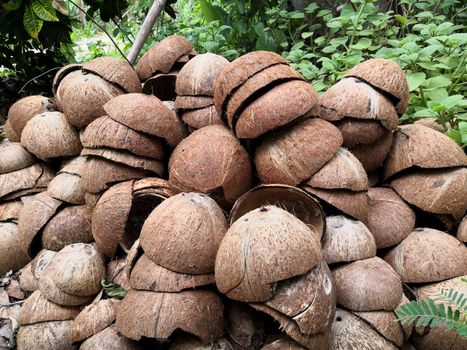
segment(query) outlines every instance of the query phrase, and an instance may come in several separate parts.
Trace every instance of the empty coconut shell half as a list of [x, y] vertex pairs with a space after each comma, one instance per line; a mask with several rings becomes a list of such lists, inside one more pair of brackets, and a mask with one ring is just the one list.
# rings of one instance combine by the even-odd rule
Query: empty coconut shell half
[[281, 336], [276, 339], [266, 344], [262, 347], [259, 349], [264, 350], [305, 350], [305, 348], [299, 344], [294, 341], [290, 338], [286, 336]]
[[416, 120], [413, 124], [417, 125], [421, 125], [432, 128], [433, 129], [439, 132], [444, 133], [444, 130], [441, 124], [439, 124], [436, 118], [423, 117], [423, 118]]
[[[68, 64], [59, 69], [55, 75], [52, 84], [52, 90], [55, 96], [57, 94], [57, 90], [60, 83], [65, 76], [72, 72], [77, 70], [81, 70], [81, 69], [83, 65], [81, 64]], [[62, 110], [60, 106], [58, 106], [60, 111], [61, 110]], [[56, 99], [57, 104], [58, 104], [58, 100], [60, 99]]]
[[347, 148], [360, 162], [364, 168], [367, 173], [373, 172], [374, 171], [383, 164], [389, 152], [390, 152], [393, 138], [393, 134], [392, 131], [386, 130], [383, 136], [374, 142], [367, 144], [360, 144]]
[[258, 349], [261, 345], [263, 343], [265, 322], [263, 315], [247, 305], [239, 302], [231, 302], [226, 305], [226, 310], [225, 314], [226, 320], [226, 336], [230, 341], [234, 348], [245, 349]]
[[69, 337], [71, 327], [73, 320], [66, 320], [64, 321], [56, 321], [44, 322], [23, 326], [20, 327], [16, 338], [16, 344], [18, 349], [52, 350], [77, 350], [78, 346], [73, 346]]
[[214, 272], [214, 264], [219, 246], [228, 228], [228, 224], [223, 212], [216, 202], [206, 195], [195, 193], [181, 193], [165, 200], [153, 210], [144, 223], [141, 232], [140, 242], [145, 254], [158, 265], [175, 272], [190, 274], [205, 274]]
[[0, 222], [5, 221], [17, 221], [19, 217], [19, 214], [22, 208], [23, 204], [21, 200], [12, 200], [14, 201], [9, 201], [1, 202], [0, 205]]
[[386, 310], [391, 311], [397, 308], [402, 298], [402, 285], [400, 276], [397, 273], [388, 263], [378, 257], [370, 258], [356, 261], [334, 268], [332, 273], [335, 284], [337, 296], [337, 303], [349, 309], [357, 311], [369, 311]]
[[8, 173], [26, 168], [36, 163], [35, 157], [24, 148], [20, 143], [14, 142], [0, 142], [0, 174]]
[[[44, 96], [34, 95], [22, 98], [17, 101], [9, 108], [8, 113], [8, 122], [11, 127], [12, 131], [20, 138], [23, 130], [29, 120], [33, 118], [35, 115], [50, 111], [56, 110], [56, 107], [52, 100]], [[6, 136], [12, 141], [13, 141], [10, 137]]]
[[212, 291], [204, 290], [193, 290], [176, 293], [162, 293], [130, 290], [117, 309], [116, 324], [118, 332], [131, 339], [138, 340], [144, 337], [166, 340], [178, 329], [196, 336], [204, 343], [212, 342], [218, 339], [224, 334], [223, 304], [219, 296]]
[[210, 125], [223, 125], [223, 123], [215, 109], [214, 105], [209, 105], [211, 106], [196, 109], [184, 110], [182, 113], [181, 117], [184, 123], [188, 125], [190, 132]]
[[86, 161], [86, 157], [77, 157], [66, 162], [56, 175], [50, 182], [47, 188], [48, 193], [54, 198], [72, 204], [85, 204], [85, 192], [81, 180], [81, 175]]
[[56, 252], [48, 250], [43, 249], [38, 253], [30, 263], [23, 268], [20, 277], [20, 285], [22, 290], [33, 292], [39, 289], [39, 281], [43, 274], [43, 272], [52, 259]]
[[225, 127], [218, 125], [211, 125], [195, 131], [181, 142], [172, 153], [169, 163], [169, 182], [184, 192], [194, 191], [209, 194], [224, 206], [228, 207], [232, 205], [236, 199], [251, 187], [252, 177], [252, 172], [250, 159], [246, 151], [232, 133]]
[[158, 73], [153, 76], [144, 82], [143, 89], [143, 94], [153, 95], [158, 98], [162, 101], [171, 101], [175, 100], [177, 96], [175, 91], [176, 81], [180, 70], [172, 70], [167, 73]]
[[27, 265], [31, 258], [20, 249], [21, 245], [21, 237], [18, 233], [18, 225], [13, 222], [0, 222], [0, 250], [2, 253], [0, 256], [0, 276], [7, 272], [11, 270], [16, 271]]
[[369, 258], [376, 256], [376, 246], [375, 239], [371, 232], [362, 222], [353, 220], [344, 216], [341, 215], [337, 216], [328, 216], [326, 219], [326, 230], [322, 240], [323, 252], [323, 257], [328, 264], [343, 262], [349, 262]]
[[456, 238], [462, 242], [466, 243], [467, 241], [467, 216], [464, 216], [458, 228]]
[[345, 77], [354, 77], [365, 82], [386, 95], [391, 101], [395, 107], [399, 115], [402, 115], [405, 111], [408, 105], [409, 99], [409, 90], [407, 80], [404, 73], [397, 63], [388, 59], [375, 58], [364, 61], [351, 69], [345, 74]]
[[205, 344], [198, 339], [194, 337], [186, 336], [181, 336], [176, 338], [168, 350], [214, 350], [212, 349], [221, 350], [234, 350], [235, 348], [227, 338], [221, 338], [213, 343]]
[[5, 135], [7, 140], [11, 142], [20, 142], [20, 140], [21, 136], [16, 133], [13, 129], [8, 118], [3, 126], [3, 131]]
[[274, 205], [291, 213], [308, 225], [320, 238], [325, 229], [324, 211], [315, 198], [314, 198], [306, 192], [296, 187], [278, 184], [271, 184], [267, 185], [260, 185], [253, 188], [241, 196], [235, 203], [230, 214], [230, 226], [242, 216], [251, 211], [262, 206], [269, 205]]
[[115, 325], [112, 325], [97, 333], [84, 341], [80, 346], [80, 350], [93, 350], [97, 349], [114, 350], [142, 350], [144, 349], [142, 345], [123, 336], [117, 331]]
[[467, 207], [467, 167], [460, 168], [436, 169], [417, 169], [400, 176], [391, 181], [390, 185], [404, 200], [426, 212], [438, 214], [450, 214], [456, 219], [461, 219], [465, 214]]
[[186, 96], [178, 95], [174, 103], [174, 106], [177, 110], [194, 109], [207, 107], [213, 105], [214, 101], [212, 96]]
[[409, 283], [433, 282], [443, 280], [454, 277], [460, 276], [466, 273], [467, 259], [467, 247], [452, 236], [443, 232], [437, 230], [426, 228], [416, 229], [406, 238], [389, 252], [385, 257], [385, 259], [401, 277], [404, 282]]
[[241, 217], [230, 227], [221, 243], [217, 254], [215, 268], [216, 285], [221, 292], [232, 299], [247, 302], [263, 302], [269, 300], [273, 295], [278, 282], [307, 273], [321, 261], [322, 257], [318, 233], [314, 232], [303, 222], [288, 212], [275, 206], [265, 206], [249, 212]]

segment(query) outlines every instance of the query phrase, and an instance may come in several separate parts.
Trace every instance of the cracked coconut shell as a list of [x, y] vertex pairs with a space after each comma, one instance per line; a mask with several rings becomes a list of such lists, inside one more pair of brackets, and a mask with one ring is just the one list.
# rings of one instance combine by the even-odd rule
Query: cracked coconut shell
[[136, 72], [141, 82], [144, 82], [157, 72], [168, 73], [179, 59], [186, 55], [190, 56], [194, 56], [192, 45], [186, 38], [178, 35], [172, 35], [155, 44], [142, 56], [137, 65]]
[[159, 73], [153, 76], [144, 82], [143, 89], [142, 93], [149, 95], [154, 95], [162, 101], [173, 101], [177, 96], [175, 91], [176, 81], [180, 70], [171, 70], [171, 71], [167, 73]]
[[120, 334], [116, 329], [115, 325], [112, 325], [97, 333], [84, 341], [80, 346], [80, 350], [97, 350], [95, 349], [104, 350], [141, 350], [143, 349], [142, 345], [128, 339]]
[[273, 296], [277, 282], [301, 275], [309, 271], [321, 261], [322, 257], [318, 234], [313, 231], [304, 223], [288, 212], [275, 206], [265, 206], [249, 212], [233, 223], [221, 243], [216, 257], [215, 272], [216, 284], [219, 290], [232, 299], [247, 302], [263, 302], [268, 300]]
[[0, 174], [3, 174], [12, 172], [26, 168], [34, 164], [36, 161], [35, 157], [24, 148], [20, 143], [14, 142], [2, 142], [0, 145]]
[[348, 149], [360, 162], [364, 168], [367, 173], [372, 172], [382, 165], [391, 149], [393, 137], [393, 133], [389, 130], [384, 133], [384, 135], [375, 142], [368, 144], [356, 145], [352, 147], [348, 147]]
[[209, 194], [221, 202], [227, 202], [226, 206], [230, 205], [241, 195], [251, 187], [252, 177], [251, 163], [248, 154], [232, 133], [225, 126], [211, 125], [195, 131], [181, 142], [172, 153], [169, 163], [169, 181], [176, 187], [184, 191], [195, 191]]
[[398, 196], [396, 192], [389, 188], [375, 187], [368, 190], [369, 203], [368, 210], [368, 214], [365, 223], [373, 235], [378, 249], [390, 247], [396, 245], [404, 239], [411, 233], [415, 226], [415, 214], [411, 208]]
[[12, 127], [8, 118], [3, 126], [3, 130], [6, 137], [10, 142], [20, 142], [20, 135], [17, 134]]
[[71, 204], [85, 204], [85, 192], [81, 180], [81, 175], [86, 161], [86, 157], [76, 157], [66, 162], [49, 184], [47, 190], [52, 197]]
[[398, 306], [402, 298], [402, 285], [400, 276], [393, 269], [388, 263], [378, 257], [375, 257], [356, 261], [338, 267], [332, 270], [332, 273], [335, 284], [337, 296], [337, 303], [352, 310], [359, 311], [395, 310]]
[[341, 215], [337, 216], [328, 216], [326, 219], [326, 231], [322, 239], [323, 253], [324, 260], [329, 264], [341, 262], [349, 262], [369, 258], [376, 256], [376, 246], [375, 239], [370, 231], [362, 222], [353, 220], [344, 216]]
[[16, 339], [16, 344], [18, 349], [50, 350], [78, 350], [78, 345], [72, 345], [69, 337], [72, 320], [66, 320], [64, 321], [55, 321], [38, 323], [30, 325], [22, 326], [19, 329]]
[[[36, 115], [49, 111], [55, 110], [55, 106], [53, 102], [48, 98], [43, 96], [38, 95], [34, 95], [19, 99], [13, 104], [8, 111], [8, 120], [11, 127], [15, 134], [21, 139], [22, 132], [28, 121]], [[8, 137], [11, 141], [10, 137]]]
[[387, 179], [396, 174], [406, 169], [413, 167], [429, 169], [438, 168], [447, 168], [461, 166], [467, 166], [467, 156], [459, 145], [449, 137], [426, 126], [412, 124], [410, 125], [401, 126], [399, 132], [395, 136], [391, 150], [386, 160], [384, 170], [384, 179]]
[[443, 232], [434, 229], [424, 228], [419, 229], [415, 229], [411, 234], [395, 247], [385, 256], [385, 260], [398, 272], [404, 282], [409, 283], [434, 282], [460, 276], [466, 273], [467, 259], [467, 247], [452, 236]]
[[34, 117], [26, 124], [21, 137], [21, 144], [30, 152], [40, 159], [45, 160], [52, 158], [79, 155], [82, 147], [77, 130], [68, 123], [65, 115], [59, 112], [45, 112]]
[[174, 147], [185, 137], [185, 129], [180, 119], [163, 103], [156, 97], [151, 95], [137, 94], [126, 94], [114, 98], [104, 105], [105, 112], [109, 117], [131, 129], [164, 139], [170, 147]]
[[258, 176], [262, 183], [280, 183], [295, 186], [311, 177], [324, 165], [333, 157], [342, 143], [342, 137], [337, 128], [328, 122], [317, 118], [307, 119], [299, 123], [271, 134], [266, 137], [257, 148], [255, 152], [255, 163]]
[[235, 203], [230, 214], [230, 226], [242, 216], [251, 211], [262, 206], [269, 205], [274, 205], [291, 213], [302, 221], [315, 232], [321, 238], [325, 229], [325, 214], [322, 208], [319, 204], [317, 200], [306, 192], [296, 187], [278, 184], [271, 184], [267, 185], [260, 185], [253, 188], [241, 196]]
[[161, 340], [167, 339], [178, 329], [196, 336], [204, 343], [212, 342], [218, 339], [223, 335], [224, 329], [223, 306], [221, 299], [216, 293], [208, 290], [192, 290], [175, 293], [162, 293], [130, 290], [118, 307], [117, 312], [116, 325], [118, 332], [131, 339], [138, 340], [143, 337], [154, 338]]
[[10, 222], [0, 222], [0, 251], [2, 252], [0, 256], [0, 276], [11, 270], [15, 271], [20, 269], [25, 266], [30, 261], [30, 257], [26, 254], [20, 250], [21, 242], [21, 237], [18, 233], [18, 227], [16, 223]]
[[350, 349], [369, 350], [396, 350], [400, 348], [389, 341], [376, 330], [362, 319], [345, 310], [337, 308], [335, 318], [331, 328], [331, 349], [336, 350], [346, 350]]
[[216, 81], [220, 73], [229, 65], [229, 61], [222, 56], [211, 53], [204, 53], [196, 56], [186, 63], [180, 71], [176, 81], [176, 91], [177, 95], [186, 95], [195, 96], [199, 95], [206, 96], [213, 96]]
[[188, 125], [189, 131], [193, 131], [210, 125], [223, 125], [223, 123], [215, 109], [214, 105], [209, 105], [211, 106], [196, 109], [184, 110], [181, 115], [181, 118], [184, 123]]
[[465, 214], [467, 207], [467, 168], [463, 168], [419, 170], [418, 169], [400, 176], [391, 181], [390, 185], [405, 201], [417, 207], [426, 212], [438, 214], [450, 214], [456, 219], [461, 219]]
[[405, 111], [408, 105], [409, 99], [409, 90], [407, 80], [404, 73], [398, 64], [391, 60], [387, 59], [376, 58], [367, 60], [350, 69], [345, 75], [345, 77], [354, 77], [366, 83], [385, 94], [391, 101], [395, 107], [399, 115], [402, 115]]
[[123, 90], [92, 73], [85, 73], [79, 70], [70, 73], [62, 79], [56, 93], [56, 97], [69, 123], [74, 126], [80, 128], [85, 128], [89, 123], [105, 114], [103, 105], [115, 96], [123, 94]]
[[204, 194], [192, 193], [181, 193], [167, 199], [155, 208], [146, 220], [142, 228], [140, 239], [141, 245], [146, 255], [157, 264], [174, 272], [192, 274], [204, 274], [213, 272], [217, 251], [222, 240], [228, 228], [228, 224], [223, 212], [214, 200]]

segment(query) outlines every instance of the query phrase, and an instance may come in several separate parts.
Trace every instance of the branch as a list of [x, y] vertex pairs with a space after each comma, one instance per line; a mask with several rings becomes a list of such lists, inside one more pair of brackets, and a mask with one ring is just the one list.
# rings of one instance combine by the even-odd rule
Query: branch
[[128, 59], [131, 64], [135, 63], [136, 60], [144, 44], [147, 39], [152, 28], [155, 22], [164, 8], [166, 0], [154, 0], [154, 1], [143, 23], [139, 32], [128, 55]]

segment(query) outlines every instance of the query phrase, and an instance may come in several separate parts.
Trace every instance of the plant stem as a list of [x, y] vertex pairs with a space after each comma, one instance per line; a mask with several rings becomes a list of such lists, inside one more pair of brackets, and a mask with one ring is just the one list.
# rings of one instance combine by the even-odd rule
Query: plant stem
[[[463, 71], [457, 78], [455, 82], [451, 85], [448, 91], [448, 94], [450, 94], [458, 84], [461, 79], [464, 75]], [[460, 68], [464, 69], [464, 62], [467, 55], [467, 54], [464, 54], [461, 59], [460, 63], [456, 69], [453, 74], [453, 77], [455, 77], [457, 73]]]
[[354, 22], [353, 30], [350, 42], [349, 43], [349, 49], [352, 44], [353, 44], [356, 34], [357, 27], [359, 23], [360, 18], [364, 8], [366, 7], [367, 2], [365, 1], [361, 6], [358, 11], [357, 16]]

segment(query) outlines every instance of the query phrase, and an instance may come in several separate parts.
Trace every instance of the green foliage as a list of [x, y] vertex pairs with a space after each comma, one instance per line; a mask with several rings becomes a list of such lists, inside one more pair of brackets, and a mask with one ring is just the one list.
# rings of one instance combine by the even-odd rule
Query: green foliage
[[105, 295], [109, 298], [117, 299], [121, 300], [125, 297], [127, 293], [123, 287], [116, 283], [110, 280], [106, 279], [102, 279], [101, 284], [103, 288]]

